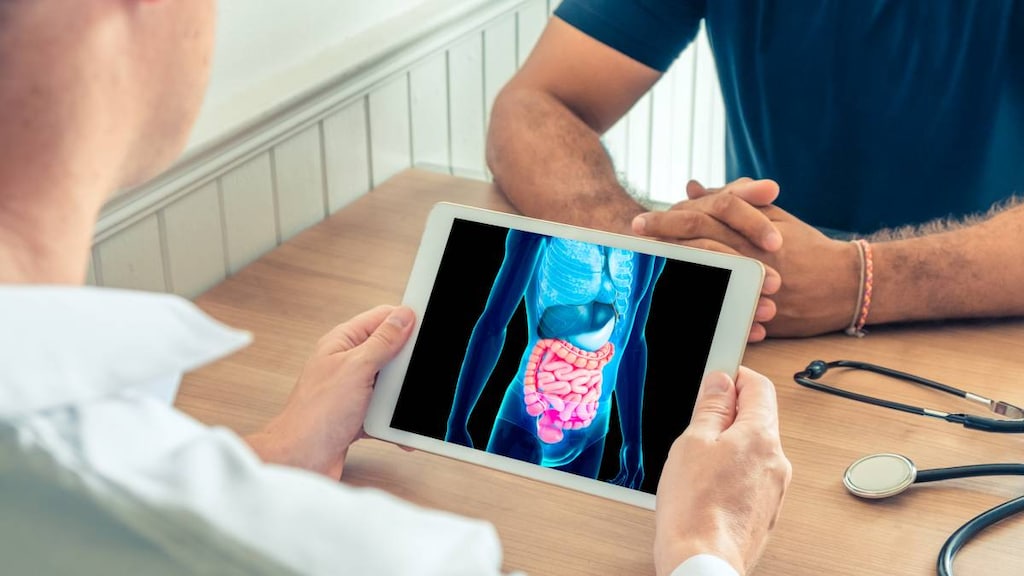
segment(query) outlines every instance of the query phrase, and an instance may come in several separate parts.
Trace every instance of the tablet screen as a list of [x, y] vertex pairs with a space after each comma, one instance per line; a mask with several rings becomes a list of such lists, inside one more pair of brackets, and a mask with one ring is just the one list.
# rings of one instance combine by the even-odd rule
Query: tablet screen
[[706, 365], [731, 274], [729, 270], [455, 218], [391, 421], [391, 427], [654, 494], [670, 445], [689, 423], [697, 389]]

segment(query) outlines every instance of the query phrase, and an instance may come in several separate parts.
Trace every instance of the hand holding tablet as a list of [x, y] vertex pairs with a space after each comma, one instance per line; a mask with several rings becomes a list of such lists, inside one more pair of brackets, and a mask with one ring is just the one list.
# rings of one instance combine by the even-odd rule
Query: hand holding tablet
[[654, 508], [654, 491], [671, 444], [687, 426], [700, 380], [709, 371], [737, 372], [763, 279], [763, 267], [753, 260], [443, 203], [431, 213], [404, 299], [420, 316], [409, 345], [380, 374], [365, 426], [371, 436], [650, 508]]

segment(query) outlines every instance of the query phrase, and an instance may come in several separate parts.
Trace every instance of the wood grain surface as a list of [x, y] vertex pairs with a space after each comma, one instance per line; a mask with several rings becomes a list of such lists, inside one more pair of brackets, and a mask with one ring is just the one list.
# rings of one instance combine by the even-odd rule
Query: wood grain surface
[[[781, 520], [755, 573], [761, 575], [934, 575], [936, 554], [949, 533], [976, 514], [1024, 492], [1024, 480], [1013, 478], [962, 480], [917, 487], [887, 502], [865, 502], [846, 494], [840, 479], [847, 465], [864, 454], [887, 451], [904, 453], [921, 468], [1020, 460], [1024, 437], [969, 431], [955, 425], [853, 402], [797, 386], [791, 376], [813, 359], [854, 359], [888, 365], [1017, 404], [1024, 402], [1023, 323], [1015, 320], [876, 328], [862, 340], [841, 335], [795, 340], [774, 340], [748, 347], [744, 363], [770, 377], [777, 385], [784, 445], [795, 472]], [[252, 347], [186, 377], [177, 405], [204, 422], [246, 433], [255, 430], [280, 410], [314, 342], [331, 327], [378, 303], [399, 303], [429, 208], [443, 200], [502, 210], [511, 208], [489, 184], [415, 170], [401, 173], [319, 225], [305, 231], [200, 297], [197, 303], [216, 318], [256, 334]], [[344, 482], [386, 490], [417, 503], [487, 520], [496, 525], [504, 542], [506, 567], [536, 574], [652, 575], [653, 513], [625, 505], [421, 452], [408, 453], [382, 442], [360, 441], [349, 454]], [[961, 574], [1015, 574], [1024, 535], [1024, 520], [1010, 520], [988, 531], [966, 547], [956, 565]], [[829, 375], [832, 381], [859, 391], [948, 411], [975, 411], [975, 406], [943, 394], [860, 373]]]

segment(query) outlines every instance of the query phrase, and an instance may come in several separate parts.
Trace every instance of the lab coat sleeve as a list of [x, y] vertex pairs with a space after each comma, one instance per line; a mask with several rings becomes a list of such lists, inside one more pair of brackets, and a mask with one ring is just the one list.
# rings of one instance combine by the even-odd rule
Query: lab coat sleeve
[[673, 571], [671, 576], [739, 576], [735, 569], [727, 562], [719, 557], [708, 554], [701, 554], [691, 557], [685, 561]]
[[[158, 523], [135, 527], [157, 541], [163, 529], [181, 533], [188, 522], [231, 539], [294, 572], [305, 574], [444, 575], [448, 576], [501, 574], [502, 551], [495, 529], [488, 523], [424, 509], [377, 490], [352, 488], [304, 471], [262, 463], [242, 439], [227, 430], [206, 427], [179, 412], [146, 397], [131, 394], [76, 408], [73, 415], [44, 435], [51, 443], [63, 436], [63, 446], [49, 452], [69, 455], [68, 467], [84, 477], [84, 484], [153, 510], [165, 510]], [[132, 514], [125, 521], [139, 523], [155, 514]], [[171, 547], [174, 539], [165, 538]]]

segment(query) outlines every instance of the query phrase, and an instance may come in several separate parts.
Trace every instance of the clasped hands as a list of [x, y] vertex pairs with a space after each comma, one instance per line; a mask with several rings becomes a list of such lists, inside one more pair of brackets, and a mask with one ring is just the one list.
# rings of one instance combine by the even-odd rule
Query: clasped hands
[[763, 340], [766, 336], [808, 336], [842, 329], [849, 325], [856, 304], [860, 271], [857, 248], [852, 243], [832, 239], [773, 204], [779, 195], [779, 185], [773, 181], [741, 178], [718, 189], [709, 189], [694, 181], [689, 182], [686, 189], [688, 200], [675, 204], [665, 211], [644, 213], [632, 220], [633, 233], [693, 247], [755, 258], [766, 266], [766, 275], [749, 338], [751, 342]]

